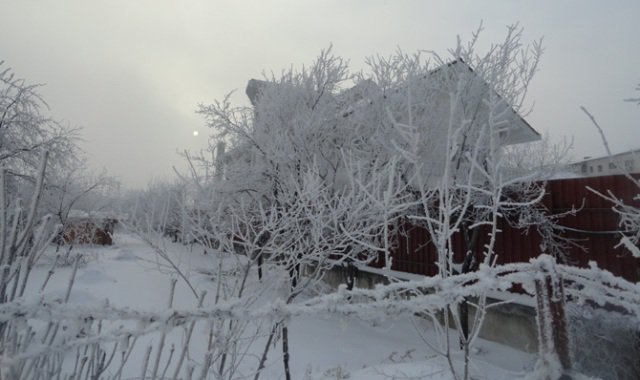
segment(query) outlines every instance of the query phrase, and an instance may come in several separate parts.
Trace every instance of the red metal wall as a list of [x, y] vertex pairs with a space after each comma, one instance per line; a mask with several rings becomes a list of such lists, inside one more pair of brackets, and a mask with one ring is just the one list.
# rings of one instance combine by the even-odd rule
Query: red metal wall
[[[574, 216], [568, 216], [557, 221], [560, 225], [582, 231], [578, 232], [565, 230], [562, 235], [576, 240], [585, 250], [573, 247], [568, 250], [567, 255], [570, 265], [587, 266], [588, 261], [595, 261], [598, 266], [635, 283], [640, 281], [640, 259], [634, 258], [625, 249], [613, 247], [619, 242], [619, 235], [605, 232], [618, 230], [618, 218], [611, 208], [612, 204], [586, 188], [590, 187], [602, 193], [610, 191], [618, 198], [629, 204], [640, 207], [640, 201], [633, 199], [640, 191], [632, 182], [622, 175], [556, 180], [547, 182], [545, 195], [543, 202], [551, 214], [558, 214], [583, 206]], [[436, 254], [428, 233], [424, 228], [417, 226], [405, 225], [397, 240], [397, 247], [391, 254], [393, 260], [391, 269], [416, 274], [433, 275], [437, 273]], [[525, 262], [541, 253], [540, 237], [535, 228], [531, 228], [527, 231], [514, 229], [505, 222], [500, 220], [499, 228], [503, 231], [498, 235], [496, 242], [497, 263]], [[466, 247], [460, 233], [454, 237], [454, 262], [461, 262]], [[384, 260], [381, 256], [372, 266], [379, 267], [384, 266]], [[478, 248], [485, 244], [482, 237], [478, 242]]]

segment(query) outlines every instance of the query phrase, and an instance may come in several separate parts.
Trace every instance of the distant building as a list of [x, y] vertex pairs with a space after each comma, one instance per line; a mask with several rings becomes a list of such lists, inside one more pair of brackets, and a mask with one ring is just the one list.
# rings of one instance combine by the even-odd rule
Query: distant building
[[610, 156], [606, 156], [595, 158], [585, 157], [585, 160], [571, 164], [572, 169], [581, 176], [600, 176], [627, 173], [636, 173], [640, 172], [640, 150], [632, 150], [626, 152], [620, 153]]

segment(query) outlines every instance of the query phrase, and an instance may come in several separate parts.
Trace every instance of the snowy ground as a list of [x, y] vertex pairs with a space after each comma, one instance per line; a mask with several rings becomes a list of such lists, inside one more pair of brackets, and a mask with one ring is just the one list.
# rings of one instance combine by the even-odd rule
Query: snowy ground
[[[292, 375], [294, 379], [429, 379], [451, 379], [445, 361], [428, 348], [423, 339], [434, 339], [427, 322], [405, 316], [393, 321], [383, 321], [373, 325], [358, 320], [339, 317], [329, 318], [302, 316], [290, 321], [290, 343]], [[75, 247], [72, 252], [84, 252], [88, 260], [78, 271], [69, 304], [104, 304], [108, 298], [110, 304], [142, 310], [167, 310], [170, 279], [177, 278], [174, 270], [145, 243], [133, 235], [122, 233], [115, 236], [115, 245], [111, 247]], [[490, 342], [480, 340], [473, 357], [473, 373], [475, 379], [514, 379], [522, 376], [532, 368], [534, 359], [532, 355]], [[202, 248], [171, 244], [165, 247], [180, 268], [187, 276], [197, 291], [208, 290], [210, 295], [215, 293], [214, 271], [217, 266], [212, 254], [204, 255]], [[250, 274], [247, 292], [259, 292], [261, 300], [272, 299], [278, 296], [282, 282], [272, 280], [284, 275], [277, 267], [266, 269], [267, 278], [260, 283], [255, 273]], [[45, 297], [63, 297], [72, 271], [71, 267], [56, 269], [44, 292]], [[269, 351], [269, 359], [261, 377], [265, 379], [283, 379], [280, 343]], [[266, 323], [259, 326], [259, 333], [245, 355], [247, 363], [255, 363], [264, 348], [269, 329]], [[50, 253], [43, 258], [34, 272], [29, 291], [30, 297], [36, 297], [52, 261]], [[193, 308], [198, 301], [182, 280], [178, 279], [174, 308]], [[132, 377], [139, 376], [144, 347], [142, 343], [125, 369]], [[201, 327], [196, 333], [190, 357], [194, 360], [202, 356], [196, 341], [205, 341], [205, 329]], [[178, 331], [166, 341], [178, 345], [185, 335]], [[147, 338], [147, 342], [157, 341], [157, 334]], [[212, 296], [208, 296], [204, 305], [210, 304]]]

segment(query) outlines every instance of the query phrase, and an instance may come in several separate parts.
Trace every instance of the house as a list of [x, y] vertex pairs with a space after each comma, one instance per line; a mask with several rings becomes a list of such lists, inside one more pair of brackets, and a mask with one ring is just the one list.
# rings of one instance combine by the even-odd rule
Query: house
[[[352, 87], [332, 94], [328, 101], [334, 108], [320, 119], [337, 128], [341, 128], [356, 143], [346, 146], [364, 158], [376, 159], [383, 155], [399, 132], [391, 124], [395, 122], [407, 128], [414, 125], [421, 130], [411, 136], [417, 136], [420, 159], [431, 178], [437, 179], [442, 161], [442, 136], [449, 120], [463, 126], [456, 136], [460, 157], [473, 145], [480, 138], [497, 138], [499, 147], [538, 140], [540, 136], [488, 83], [477, 75], [465, 62], [458, 60], [432, 71], [424, 77], [416, 78], [387, 88], [369, 80], [364, 80]], [[568, 216], [557, 223], [564, 228], [562, 234], [578, 241], [586, 241], [590, 251], [603, 256], [595, 258], [598, 264], [634, 282], [640, 277], [637, 260], [626, 254], [622, 265], [623, 250], [615, 247], [619, 239], [618, 219], [610, 204], [588, 190], [587, 186], [605, 193], [609, 190], [630, 203], [638, 192], [624, 176], [616, 175], [623, 171], [633, 173], [640, 172], [640, 151], [630, 151], [607, 157], [588, 159], [572, 165], [584, 176], [608, 176], [596, 179], [576, 178], [568, 173], [546, 183], [546, 194], [542, 203], [552, 216], [585, 206], [576, 216]], [[428, 251], [426, 243], [431, 239], [424, 228], [415, 226], [408, 228], [393, 257], [393, 270], [431, 276], [436, 273], [434, 252]], [[533, 231], [522, 231], [508, 225], [502, 219], [497, 249], [499, 260], [506, 262], [525, 261], [542, 253], [540, 237]], [[261, 123], [261, 96], [290, 98], [292, 104], [299, 104], [303, 92], [290, 85], [252, 80], [247, 85], [247, 95], [256, 110], [256, 121]], [[569, 262], [586, 265], [588, 256], [581, 253], [579, 248], [571, 246], [566, 249]], [[459, 115], [450, 112], [452, 104], [447, 97], [451, 88], [460, 88]], [[284, 125], [287, 133], [278, 136], [284, 144], [291, 134], [296, 137], [298, 125], [304, 132], [305, 124]], [[491, 118], [493, 136], [483, 136], [478, 133]], [[461, 263], [465, 249], [460, 249], [455, 254], [454, 263]], [[256, 165], [248, 165], [251, 170], [263, 169], [267, 166], [258, 161]], [[466, 245], [462, 236], [456, 236], [456, 248]], [[410, 102], [414, 112], [411, 118], [404, 115]], [[258, 125], [255, 132], [259, 138], [262, 132], [279, 133], [274, 129], [263, 132]], [[275, 128], [280, 125], [274, 123], [264, 128]], [[318, 123], [315, 128], [323, 128], [324, 124]], [[289, 176], [295, 170], [287, 170]], [[478, 245], [484, 244], [480, 238]], [[309, 146], [311, 151], [317, 147]]]
[[[250, 143], [235, 145], [228, 152], [227, 164], [231, 161], [245, 161], [249, 168], [258, 172], [271, 170], [263, 158], [249, 152], [251, 145], [269, 145], [280, 144], [278, 158], [286, 159], [278, 163], [280, 170], [289, 174], [312, 162], [319, 166], [323, 178], [335, 178], [334, 185], [340, 187], [341, 175], [338, 161], [345, 150], [359, 162], [383, 161], [397, 154], [399, 149], [412, 150], [417, 156], [415, 168], [400, 167], [398, 171], [405, 172], [407, 178], [414, 177], [408, 170], [420, 170], [428, 185], [433, 185], [441, 177], [444, 165], [447, 134], [454, 134], [458, 151], [456, 157], [458, 170], [463, 156], [477, 145], [483, 149], [496, 148], [539, 140], [540, 136], [495, 89], [462, 60], [458, 59], [431, 71], [426, 75], [390, 85], [380, 84], [365, 78], [349, 89], [320, 92], [323, 99], [306, 99], [310, 92], [302, 85], [250, 79], [245, 92], [256, 110]], [[305, 146], [306, 157], [293, 164], [286, 162], [289, 140]], [[413, 136], [419, 141], [402, 140], [398, 133], [398, 126], [420, 128]], [[318, 100], [325, 109], [324, 114], [314, 115], [308, 110], [315, 108]], [[448, 132], [448, 125], [455, 125], [455, 133]], [[452, 100], [452, 93], [460, 94], [458, 98]], [[276, 122], [271, 122], [277, 113], [279, 118]], [[323, 140], [317, 139], [319, 135], [327, 137]], [[274, 103], [279, 108], [274, 112]], [[499, 143], [490, 143], [495, 138]]]
[[[389, 89], [381, 89], [376, 83], [369, 79], [362, 80], [358, 84], [335, 95], [336, 100], [345, 104], [343, 117], [347, 118], [357, 112], [370, 110], [372, 105], [381, 105], [394, 97], [399, 97], [406, 100], [408, 88], [412, 87], [416, 94], [425, 91], [435, 107], [425, 107], [422, 111], [436, 111], [437, 106], [443, 106], [443, 89], [464, 82], [464, 98], [471, 103], [465, 106], [473, 110], [475, 119], [485, 121], [489, 118], [488, 113], [487, 100], [491, 102], [495, 108], [490, 110], [493, 114], [495, 124], [501, 124], [497, 131], [502, 138], [502, 144], [507, 145], [536, 141], [540, 139], [540, 134], [531, 127], [488, 83], [478, 76], [470, 66], [460, 58], [448, 64], [431, 71], [427, 76], [407, 81], [402, 87]], [[278, 88], [279, 84], [251, 78], [247, 84], [246, 93], [252, 105], [256, 107], [260, 98], [264, 92]], [[424, 103], [424, 98], [416, 103]]]
[[640, 150], [635, 149], [609, 156], [605, 156], [594, 158], [590, 157], [586, 157], [581, 161], [576, 162], [570, 165], [571, 169], [576, 173], [585, 177], [611, 175], [627, 173], [640, 173]]

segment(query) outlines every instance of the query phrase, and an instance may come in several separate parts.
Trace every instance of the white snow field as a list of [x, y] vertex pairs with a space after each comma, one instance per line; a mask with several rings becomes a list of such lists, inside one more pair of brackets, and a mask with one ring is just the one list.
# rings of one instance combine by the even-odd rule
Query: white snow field
[[[380, 379], [453, 379], [444, 358], [433, 352], [424, 340], [435, 339], [435, 335], [425, 320], [408, 316], [399, 316], [394, 320], [382, 320], [372, 323], [346, 317], [299, 316], [289, 321], [289, 336], [291, 372], [293, 379], [348, 379], [357, 380]], [[171, 279], [178, 279], [173, 305], [177, 309], [194, 309], [197, 302], [195, 295], [167, 262], [156, 254], [153, 248], [134, 235], [126, 233], [117, 233], [112, 247], [73, 247], [72, 254], [82, 252], [88, 261], [79, 267], [68, 303], [68, 308], [104, 304], [140, 311], [163, 312], [167, 310]], [[472, 378], [497, 380], [522, 378], [533, 368], [535, 356], [481, 339], [476, 345], [473, 356]], [[168, 243], [163, 247], [191, 283], [198, 294], [204, 290], [208, 292], [204, 302], [204, 309], [213, 303], [217, 284], [214, 274], [219, 263], [211, 253], [204, 255], [202, 247]], [[251, 321], [243, 331], [238, 356], [229, 361], [238, 362], [235, 378], [253, 378], [273, 321]], [[52, 299], [64, 297], [73, 267], [56, 268], [43, 293], [39, 290], [51, 267], [53, 252], [52, 248], [40, 262], [33, 275], [27, 297], [33, 300], [41, 297]], [[278, 298], [285, 284], [286, 273], [276, 266], [267, 266], [264, 279], [260, 282], [253, 270], [247, 277], [247, 294], [258, 295], [254, 308]], [[139, 339], [123, 369], [124, 379], [141, 379], [146, 348], [152, 346], [147, 374], [151, 372], [162, 333], [156, 330]], [[186, 335], [186, 326], [178, 325], [167, 334], [158, 373], [165, 373], [169, 379]], [[206, 354], [208, 334], [207, 323], [203, 321], [196, 324], [186, 360], [197, 370]], [[260, 375], [261, 379], [284, 379], [281, 343], [279, 339], [269, 350], [267, 362]], [[119, 369], [118, 354], [102, 377], [109, 378]], [[103, 331], [124, 326], [128, 323], [111, 320], [102, 326]], [[65, 367], [72, 367], [75, 350], [71, 349], [66, 354], [69, 360]], [[312, 290], [300, 297], [300, 300], [315, 295]], [[164, 368], [168, 355], [172, 356], [171, 364]], [[244, 257], [234, 257], [226, 260], [238, 260]]]

